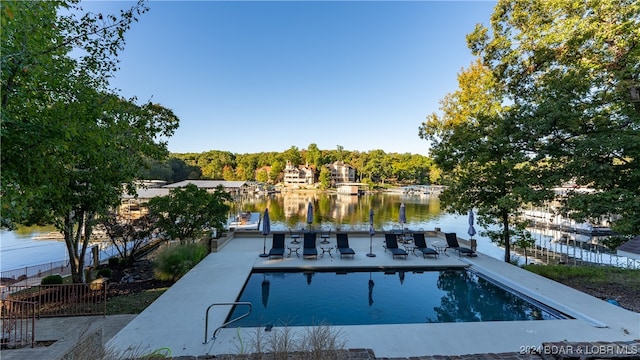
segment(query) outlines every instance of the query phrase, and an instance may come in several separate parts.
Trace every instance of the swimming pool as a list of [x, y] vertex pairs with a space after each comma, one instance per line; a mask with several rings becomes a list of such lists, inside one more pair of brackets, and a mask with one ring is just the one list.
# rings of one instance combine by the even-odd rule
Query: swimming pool
[[[248, 279], [237, 301], [252, 302], [253, 309], [250, 315], [228, 326], [257, 327], [269, 325], [280, 326], [300, 326], [322, 324], [335, 325], [360, 325], [458, 322], [549, 320], [570, 318], [570, 317], [516, 292], [476, 272], [465, 268], [427, 270], [394, 268], [380, 269], [353, 269], [346, 272], [327, 271], [263, 272], [254, 270]], [[239, 307], [231, 312], [227, 320], [237, 317], [246, 312], [246, 307]]]

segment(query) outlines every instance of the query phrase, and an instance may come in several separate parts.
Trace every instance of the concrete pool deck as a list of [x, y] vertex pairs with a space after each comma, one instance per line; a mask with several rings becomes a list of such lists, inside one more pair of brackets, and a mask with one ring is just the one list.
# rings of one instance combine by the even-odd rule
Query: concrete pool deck
[[[256, 232], [247, 234], [239, 233], [216, 252], [209, 255], [106, 343], [106, 348], [121, 352], [131, 349], [139, 353], [150, 353], [159, 348], [170, 348], [173, 356], [191, 356], [233, 354], [238, 353], [241, 345], [238, 335], [242, 336], [245, 346], [255, 338], [256, 328], [222, 328], [215, 340], [210, 340], [214, 330], [224, 322], [231, 306], [214, 307], [210, 312], [207, 337], [210, 341], [205, 344], [205, 311], [212, 303], [227, 303], [236, 301], [252, 269], [286, 268], [311, 269], [315, 268], [384, 267], [436, 267], [469, 266], [516, 290], [575, 318], [566, 320], [532, 321], [342, 326], [337, 328], [347, 348], [371, 348], [377, 357], [406, 357], [436, 355], [456, 355], [511, 352], [516, 353], [550, 342], [616, 342], [640, 339], [640, 314], [632, 312], [491, 257], [480, 254], [474, 258], [460, 257], [450, 251], [436, 259], [409, 254], [406, 260], [396, 259], [382, 248], [383, 236], [378, 233], [373, 239], [373, 252], [377, 257], [367, 257], [370, 238], [364, 234], [349, 234], [350, 246], [357, 252], [353, 259], [324, 255], [316, 260], [293, 256], [282, 259], [261, 258], [264, 238]], [[272, 242], [268, 236], [266, 246], [268, 251]], [[289, 247], [290, 240], [288, 235], [285, 243]], [[291, 327], [294, 332], [303, 328]], [[433, 239], [427, 238], [429, 245]]]

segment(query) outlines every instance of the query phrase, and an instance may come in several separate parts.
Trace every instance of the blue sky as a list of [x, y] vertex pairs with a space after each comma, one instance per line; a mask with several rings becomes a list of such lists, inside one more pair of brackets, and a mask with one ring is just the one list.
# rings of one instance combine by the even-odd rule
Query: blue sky
[[[304, 150], [313, 142], [321, 149], [370, 150], [428, 155], [428, 143], [418, 137], [418, 128], [428, 114], [438, 111], [440, 99], [457, 88], [457, 74], [474, 60], [464, 38], [479, 23], [488, 24], [495, 1], [417, 1], [395, 2], [365, 1], [256, 1], [150, 1], [150, 11], [142, 16], [126, 35], [126, 48], [120, 55], [120, 68], [111, 83], [125, 97], [136, 96], [141, 103], [150, 100], [173, 110], [181, 121], [180, 127], [169, 141], [169, 151], [179, 153], [221, 150], [239, 154], [287, 150], [293, 146]], [[90, 11], [113, 12], [131, 5], [127, 2], [83, 1], [83, 6]]]

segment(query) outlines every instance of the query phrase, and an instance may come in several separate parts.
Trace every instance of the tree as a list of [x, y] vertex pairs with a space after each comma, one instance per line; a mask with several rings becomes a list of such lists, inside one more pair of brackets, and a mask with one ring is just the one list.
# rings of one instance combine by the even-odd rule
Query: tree
[[258, 156], [255, 154], [244, 154], [236, 156], [237, 168], [236, 166], [237, 179], [247, 181], [255, 180], [258, 160]]
[[231, 166], [225, 165], [222, 172], [222, 178], [225, 180], [229, 181], [233, 181], [237, 179], [237, 177], [236, 173]]
[[640, 145], [640, 28], [640, 2], [628, 0], [569, 1], [528, 1], [502, 0], [497, 3], [491, 22], [491, 32], [481, 25], [468, 38], [470, 48], [504, 85], [506, 101], [512, 103], [513, 118], [517, 123], [517, 130], [536, 142], [533, 156], [546, 160], [555, 171], [554, 176], [564, 181], [597, 190], [590, 192], [572, 191], [565, 199], [565, 211], [576, 220], [596, 220], [613, 215], [620, 217], [613, 225], [617, 231], [628, 234], [640, 233]]
[[147, 214], [136, 219], [132, 219], [128, 221], [122, 221], [115, 213], [111, 213], [100, 217], [99, 221], [105, 228], [110, 241], [122, 259], [125, 259], [128, 264], [132, 264], [137, 259], [139, 251], [151, 237], [154, 229], [154, 220]]
[[[16, 224], [51, 223], [64, 233], [74, 283], [83, 281], [84, 256], [96, 217], [119, 203], [124, 183], [129, 191], [133, 191], [133, 182], [146, 159], [159, 159], [166, 156], [166, 143], [158, 140], [172, 135], [178, 125], [178, 118], [169, 110], [153, 103], [137, 105], [134, 99], [123, 99], [107, 91], [108, 79], [117, 64], [116, 54], [124, 45], [124, 34], [132, 22], [148, 8], [141, 2], [117, 16], [90, 13], [77, 17], [83, 10], [73, 1], [55, 2], [3, 2], [0, 14], [2, 22], [2, 167], [2, 225], [10, 227]], [[69, 55], [73, 48], [82, 55], [73, 58]], [[64, 8], [69, 15], [61, 15]]]
[[163, 180], [172, 183], [182, 181], [188, 179], [199, 179], [201, 175], [200, 169], [196, 167], [188, 165], [182, 159], [172, 156], [167, 159], [159, 160], [146, 159], [145, 165], [141, 170], [140, 179]]
[[290, 162], [292, 166], [297, 166], [303, 164], [303, 158], [300, 152], [297, 147], [293, 146], [292, 147], [285, 151], [283, 155], [284, 156], [284, 160]]
[[327, 189], [331, 187], [331, 174], [329, 170], [324, 166], [322, 166], [320, 170], [319, 179], [320, 185], [322, 189]]
[[502, 230], [498, 233], [489, 233], [493, 240], [504, 246], [506, 263], [510, 261], [511, 230], [509, 225], [514, 223], [523, 204], [540, 202], [550, 197], [552, 193], [546, 189], [553, 179], [544, 176], [545, 167], [530, 158], [528, 150], [528, 138], [520, 133], [508, 107], [502, 104], [502, 91], [489, 69], [476, 62], [458, 76], [459, 90], [446, 96], [441, 102], [442, 115], [431, 114], [420, 128], [420, 136], [432, 142], [430, 151], [438, 167], [442, 169], [443, 183], [448, 185], [440, 196], [441, 203], [451, 211], [462, 214], [473, 208], [478, 209], [478, 222], [483, 225], [498, 224]]
[[369, 153], [368, 161], [364, 167], [361, 171], [363, 174], [367, 174], [369, 179], [373, 180], [374, 182], [379, 179], [384, 178], [384, 174], [382, 172], [385, 165], [385, 159], [386, 153], [382, 150], [374, 150]]
[[259, 169], [261, 170], [258, 170], [256, 175], [256, 179], [258, 182], [267, 183], [269, 182], [269, 176], [268, 172], [264, 169]]
[[311, 143], [308, 147], [305, 158], [306, 162], [310, 165], [319, 166], [321, 162], [321, 152], [318, 147], [316, 143]]
[[272, 163], [269, 175], [269, 178], [274, 184], [278, 182], [278, 181], [281, 177], [281, 173], [283, 172], [285, 167], [284, 166], [283, 162], [277, 160]]
[[151, 199], [148, 203], [149, 212], [155, 217], [158, 230], [173, 239], [178, 239], [182, 242], [199, 238], [212, 229], [216, 229], [221, 233], [226, 224], [227, 216], [230, 207], [226, 202], [232, 201], [231, 196], [219, 185], [212, 194], [192, 184], [188, 184], [183, 188], [172, 189], [168, 195]]
[[201, 168], [203, 177], [211, 179], [223, 179], [225, 168], [232, 169], [236, 167], [235, 155], [227, 151], [211, 151], [200, 154], [196, 158], [196, 164]]
[[336, 160], [339, 161], [345, 161], [345, 151], [343, 146], [341, 145], [336, 145], [336, 155], [337, 153]]

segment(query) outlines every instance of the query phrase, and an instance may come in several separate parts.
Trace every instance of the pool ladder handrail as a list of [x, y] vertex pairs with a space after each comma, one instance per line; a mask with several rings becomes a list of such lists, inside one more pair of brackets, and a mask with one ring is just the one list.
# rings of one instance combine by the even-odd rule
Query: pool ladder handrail
[[212, 307], [216, 306], [225, 305], [248, 305], [249, 309], [247, 313], [228, 321], [219, 326], [213, 333], [211, 339], [215, 339], [217, 332], [227, 325], [239, 320], [251, 314], [252, 308], [252, 302], [227, 302], [225, 303], [214, 303], [208, 306], [205, 315], [205, 320], [204, 339], [203, 344], [207, 344], [209, 340], [207, 339], [208, 327], [208, 322], [209, 316], [208, 318], [209, 311]]

